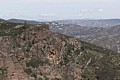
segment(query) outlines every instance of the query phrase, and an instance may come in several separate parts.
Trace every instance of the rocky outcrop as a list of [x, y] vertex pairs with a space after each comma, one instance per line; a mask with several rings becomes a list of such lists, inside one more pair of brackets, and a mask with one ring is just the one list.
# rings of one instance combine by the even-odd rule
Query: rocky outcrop
[[[23, 32], [19, 34], [12, 36], [2, 36], [0, 39], [0, 79], [5, 80], [98, 80], [96, 79], [102, 80], [106, 79], [107, 80], [115, 80], [120, 79], [119, 74], [120, 74], [119, 69], [120, 55], [118, 54], [113, 54], [113, 53], [102, 48], [98, 48], [97, 46], [94, 47], [93, 45], [85, 43], [74, 38], [69, 37], [64, 35], [53, 33], [49, 30], [49, 26], [45, 24], [41, 24], [43, 25], [32, 25], [25, 29], [26, 28], [21, 28]], [[22, 31], [21, 30], [17, 30], [20, 31]]]

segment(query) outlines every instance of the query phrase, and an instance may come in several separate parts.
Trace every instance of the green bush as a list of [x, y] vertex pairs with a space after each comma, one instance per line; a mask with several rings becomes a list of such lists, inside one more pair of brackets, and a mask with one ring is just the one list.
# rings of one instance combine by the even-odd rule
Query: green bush
[[32, 66], [34, 68], [38, 67], [40, 64], [41, 66], [45, 63], [39, 59], [33, 58], [28, 62], [26, 64], [27, 67]]
[[31, 76], [32, 77], [37, 78], [37, 77], [36, 73], [32, 73]]
[[28, 68], [24, 70], [29, 76], [32, 72], [31, 68]]

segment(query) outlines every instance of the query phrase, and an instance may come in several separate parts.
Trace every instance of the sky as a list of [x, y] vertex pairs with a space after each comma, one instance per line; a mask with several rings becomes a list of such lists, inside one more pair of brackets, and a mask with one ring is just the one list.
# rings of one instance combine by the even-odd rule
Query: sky
[[8, 19], [15, 18], [20, 19], [37, 20], [55, 20], [72, 19], [111, 19], [115, 18], [119, 19], [120, 17], [120, 0], [0, 0], [0, 18]]

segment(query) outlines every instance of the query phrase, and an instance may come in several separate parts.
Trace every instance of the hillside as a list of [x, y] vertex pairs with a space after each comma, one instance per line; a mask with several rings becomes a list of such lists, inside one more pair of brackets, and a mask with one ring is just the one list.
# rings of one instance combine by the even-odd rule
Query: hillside
[[56, 23], [58, 22], [54, 23], [54, 22], [49, 25], [51, 25], [50, 30], [53, 32], [62, 34], [73, 37], [77, 38], [83, 41], [88, 42], [92, 44], [98, 45], [98, 46], [112, 50], [117, 52], [120, 53], [120, 43], [119, 45], [120, 41], [120, 36], [119, 38], [120, 34], [120, 25], [111, 26], [107, 27], [98, 27], [84, 26], [73, 24], [68, 24]]
[[[4, 32], [1, 36], [0, 39], [0, 79], [3, 80], [119, 80], [120, 78], [120, 55], [114, 52], [104, 48], [98, 47], [94, 45], [89, 44], [71, 37], [66, 36], [61, 34], [57, 34], [52, 32], [49, 30], [49, 26], [45, 24], [38, 25], [34, 25], [20, 24], [9, 23], [10, 27], [8, 26], [1, 26]], [[21, 25], [20, 28], [16, 26]], [[11, 33], [13, 34], [9, 34], [8, 31]], [[8, 24], [7, 21], [6, 24]]]

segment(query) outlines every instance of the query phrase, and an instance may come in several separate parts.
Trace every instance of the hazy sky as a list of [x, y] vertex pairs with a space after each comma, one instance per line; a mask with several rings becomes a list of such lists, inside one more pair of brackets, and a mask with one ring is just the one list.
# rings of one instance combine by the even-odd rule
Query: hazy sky
[[94, 19], [111, 18], [120, 18], [120, 0], [0, 0], [0, 17], [6, 19], [14, 18], [25, 19], [42, 20], [47, 20], [64, 19]]

